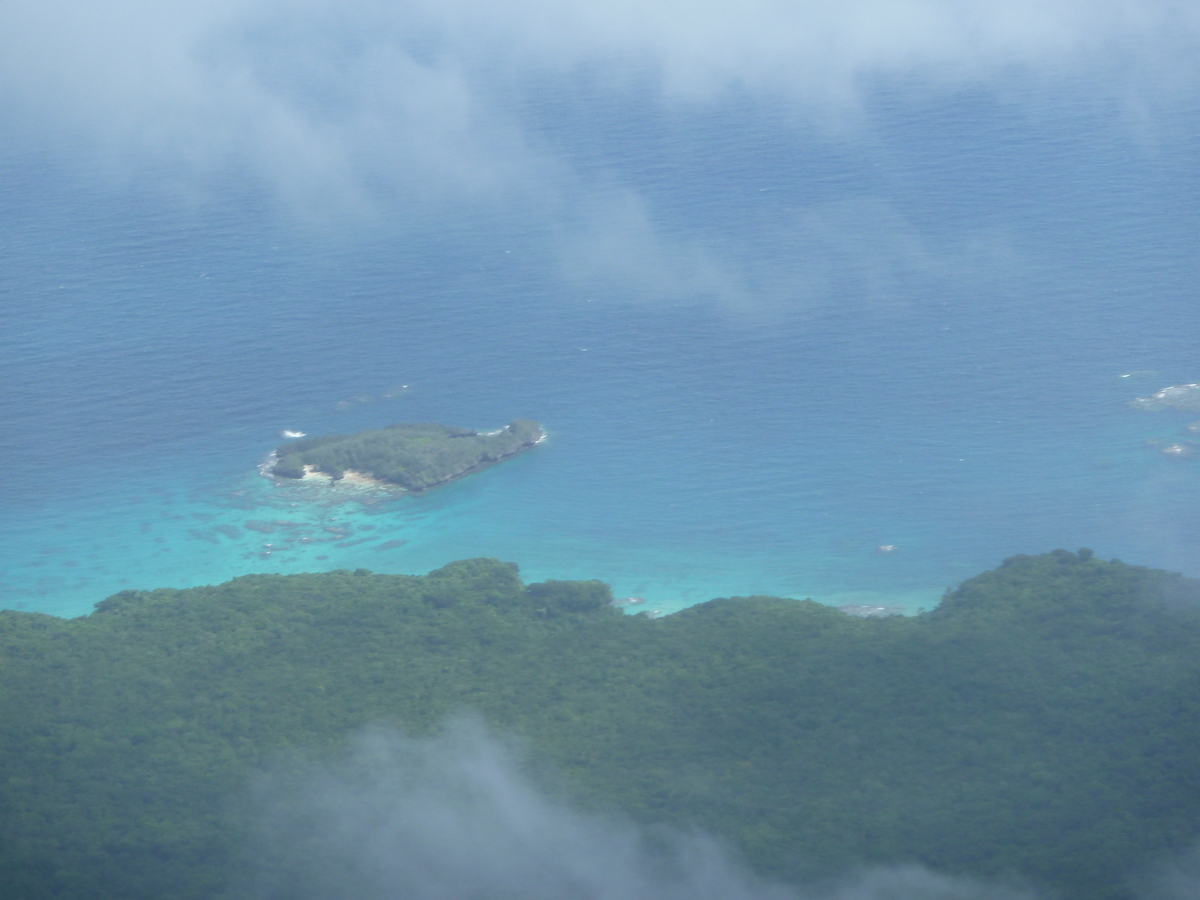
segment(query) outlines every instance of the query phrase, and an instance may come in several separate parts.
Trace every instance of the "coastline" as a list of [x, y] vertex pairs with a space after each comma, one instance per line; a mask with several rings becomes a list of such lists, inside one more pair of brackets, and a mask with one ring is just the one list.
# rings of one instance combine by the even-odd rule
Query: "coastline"
[[[430, 484], [418, 490], [402, 489], [416, 495], [495, 465], [531, 449], [544, 442], [547, 438], [547, 434], [544, 429], [539, 428], [537, 437], [521, 445], [512, 451], [497, 457], [483, 460], [470, 466], [439, 481]], [[385, 482], [375, 482], [381, 485], [392, 487], [401, 487]]]

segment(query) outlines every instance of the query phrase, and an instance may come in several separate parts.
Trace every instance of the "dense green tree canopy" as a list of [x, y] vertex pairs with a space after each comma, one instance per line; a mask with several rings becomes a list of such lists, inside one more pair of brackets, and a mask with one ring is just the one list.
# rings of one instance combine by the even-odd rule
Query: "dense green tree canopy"
[[236, 872], [235, 851], [247, 828], [246, 784], [256, 770], [288, 747], [333, 751], [357, 728], [380, 721], [425, 734], [457, 710], [476, 710], [494, 726], [526, 738], [550, 786], [588, 807], [622, 810], [640, 821], [702, 826], [731, 840], [757, 869], [784, 878], [811, 878], [863, 863], [922, 863], [941, 871], [988, 879], [1018, 878], [1075, 900], [1117, 900], [1131, 895], [1125, 878], [1200, 836], [1200, 582], [1057, 550], [1054, 554], [1012, 559], [949, 593], [937, 611], [914, 618], [856, 619], [812, 602], [760, 597], [715, 600], [659, 620], [620, 614], [600, 582], [522, 583], [515, 565], [468, 559], [420, 577], [342, 571], [296, 576], [247, 576], [215, 587], [118, 593], [78, 620], [7, 611], [0, 620], [0, 895], [25, 898], [218, 898]]

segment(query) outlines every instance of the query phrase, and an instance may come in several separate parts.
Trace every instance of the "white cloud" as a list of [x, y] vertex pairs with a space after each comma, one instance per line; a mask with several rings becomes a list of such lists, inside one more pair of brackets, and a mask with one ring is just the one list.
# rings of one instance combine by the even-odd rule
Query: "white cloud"
[[800, 892], [761, 880], [734, 862], [718, 840], [696, 833], [645, 832], [627, 821], [582, 813], [539, 792], [521, 770], [518, 757], [475, 721], [459, 720], [441, 738], [414, 740], [383, 729], [362, 734], [338, 763], [299, 765], [292, 759], [259, 785], [258, 803], [262, 813], [259, 842], [248, 849], [253, 875], [237, 895], [245, 898], [286, 896], [304, 900], [408, 898], [427, 900], [485, 897], [543, 900], [584, 897], [606, 900], [961, 900], [1029, 900], [1031, 895], [939, 875], [915, 866], [867, 871], [815, 892]]
[[1200, 18], [1196, 5], [1167, 2], [1073, 2], [1069, 0], [852, 0], [842, 3], [747, 0], [742, 3], [616, 0], [606, 4], [536, 0], [413, 0], [391, 4], [206, 0], [186, 5], [130, 0], [89, 4], [73, 0], [16, 0], [0, 9], [0, 90], [25, 111], [118, 143], [177, 155], [200, 165], [249, 158], [266, 171], [280, 160], [300, 178], [341, 168], [350, 178], [407, 168], [426, 180], [482, 191], [521, 175], [530, 153], [513, 113], [533, 77], [553, 77], [592, 66], [610, 91], [647, 78], [667, 101], [708, 102], [736, 89], [822, 112], [852, 106], [877, 79], [910, 79], [944, 87], [996, 78], [1018, 70], [1048, 77], [1070, 71], [1127, 83], [1160, 67], [1177, 70], [1184, 52], [1196, 50]]
[[[1017, 98], [1027, 91], [1056, 91], [1067, 82], [1116, 99], [1147, 138], [1180, 96], [1194, 97], [1200, 45], [1200, 6], [1165, 0], [853, 0], [835, 4], [813, 0], [615, 0], [605, 4], [576, 0], [346, 0], [204, 0], [182, 5], [142, 0], [16, 0], [0, 5], [0, 115], [9, 141], [62, 149], [74, 165], [99, 165], [132, 180], [174, 181], [197, 189], [231, 172], [267, 183], [291, 210], [373, 217], [513, 215], [554, 236], [557, 255], [576, 283], [606, 279], [650, 298], [705, 297], [734, 306], [787, 304], [820, 291], [853, 269], [863, 292], [887, 299], [899, 273], [911, 275], [968, 264], [963, 249], [927, 247], [889, 199], [855, 197], [798, 205], [778, 241], [795, 241], [789, 264], [762, 266], [741, 233], [692, 237], [664, 227], [660, 204], [612, 158], [598, 165], [575, 158], [543, 102], [548, 93], [569, 98], [582, 82], [602, 97], [616, 120], [652, 105], [667, 115], [701, 117], [738, 98], [778, 111], [781, 120], [853, 143], [869, 128], [868, 100], [882, 83], [927, 95], [980, 86]], [[847, 223], [863, 203], [877, 206], [897, 230]], [[978, 234], [963, 243], [989, 244], [993, 237]]]

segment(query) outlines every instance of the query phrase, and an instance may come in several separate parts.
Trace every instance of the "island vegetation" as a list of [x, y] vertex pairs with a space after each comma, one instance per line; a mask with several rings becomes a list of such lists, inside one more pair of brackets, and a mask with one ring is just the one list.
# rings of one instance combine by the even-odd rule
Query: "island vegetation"
[[412, 491], [421, 491], [493, 464], [530, 448], [544, 437], [542, 427], [534, 420], [520, 419], [497, 431], [487, 433], [439, 424], [395, 424], [388, 427], [345, 435], [327, 435], [289, 442], [276, 448], [268, 473], [283, 478], [301, 478], [310, 473], [322, 473], [337, 481], [352, 473]]
[[473, 709], [494, 728], [523, 737], [547, 783], [589, 809], [618, 809], [636, 821], [704, 828], [732, 842], [758, 871], [781, 879], [809, 879], [863, 865], [920, 863], [945, 873], [1014, 881], [1061, 900], [1123, 900], [1136, 896], [1130, 880], [1200, 836], [1200, 582], [1066, 550], [1013, 559], [949, 592], [937, 610], [915, 617], [857, 618], [812, 602], [765, 597], [717, 599], [658, 620], [620, 613], [602, 582], [521, 582], [517, 566], [489, 559], [459, 561], [422, 577], [344, 571], [292, 576], [260, 575], [188, 590], [123, 591], [73, 621], [17, 611], [0, 614], [0, 897], [219, 899], [241, 875], [251, 823], [243, 799], [256, 772], [289, 747], [332, 753], [364, 725], [388, 722], [418, 736], [436, 731], [451, 713]]

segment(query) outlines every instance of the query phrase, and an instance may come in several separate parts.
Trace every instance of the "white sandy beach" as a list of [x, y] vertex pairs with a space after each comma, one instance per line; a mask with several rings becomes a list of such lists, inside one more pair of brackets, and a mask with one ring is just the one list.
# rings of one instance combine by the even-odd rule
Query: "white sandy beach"
[[305, 465], [301, 481], [316, 481], [327, 482], [333, 485], [368, 487], [385, 487], [398, 490], [402, 489], [397, 485], [391, 484], [353, 470], [345, 470], [341, 479], [335, 481], [327, 474], [317, 471], [312, 465]]

